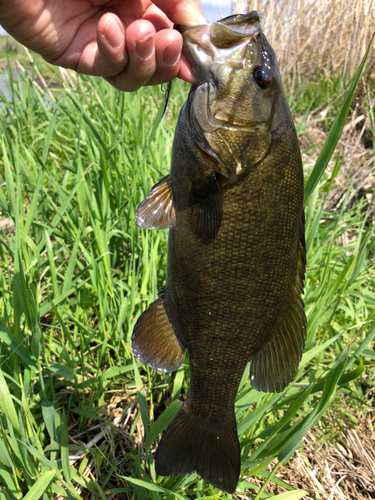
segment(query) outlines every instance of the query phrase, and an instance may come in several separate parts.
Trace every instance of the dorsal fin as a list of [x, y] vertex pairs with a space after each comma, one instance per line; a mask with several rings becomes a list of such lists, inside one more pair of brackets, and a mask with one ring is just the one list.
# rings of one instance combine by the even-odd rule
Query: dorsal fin
[[140, 227], [146, 229], [166, 229], [172, 227], [176, 224], [176, 220], [175, 211], [173, 203], [173, 196], [172, 183], [169, 175], [167, 175], [154, 185], [149, 194], [145, 199], [138, 207], [136, 213], [136, 224]]
[[266, 343], [263, 347], [252, 356], [250, 367], [250, 375], [252, 386], [257, 390], [265, 392], [282, 392], [293, 379], [297, 371], [304, 347], [306, 335], [306, 318], [304, 310], [304, 304], [300, 295], [303, 291], [303, 282], [305, 274], [306, 254], [304, 232], [304, 215], [303, 213], [301, 224], [300, 234], [299, 253], [296, 275], [292, 298], [291, 302], [289, 306], [280, 317], [271, 336], [271, 340]]

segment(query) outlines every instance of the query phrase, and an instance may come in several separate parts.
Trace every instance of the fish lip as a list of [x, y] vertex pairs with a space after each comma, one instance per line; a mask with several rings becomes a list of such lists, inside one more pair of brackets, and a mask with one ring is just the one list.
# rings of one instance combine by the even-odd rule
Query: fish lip
[[[228, 16], [212, 23], [211, 26], [216, 24], [233, 26], [231, 25], [241, 24], [241, 22], [247, 22], [254, 18], [254, 22], [260, 23], [260, 17], [257, 11], [253, 10], [248, 13], [244, 14], [237, 14]], [[173, 29], [177, 30], [182, 34], [190, 30], [202, 28], [210, 25], [207, 23], [198, 25], [190, 26], [174, 24]]]
[[227, 24], [234, 20], [238, 25], [238, 21], [248, 21], [251, 19], [256, 18], [256, 22], [260, 22], [260, 17], [257, 11], [255, 10], [254, 10], [244, 14], [237, 14], [231, 15], [221, 19], [215, 22], [220, 23]]
[[229, 16], [211, 24], [210, 39], [212, 44], [219, 49], [224, 49], [232, 47], [251, 40], [256, 41], [257, 36], [262, 32], [260, 25], [260, 18], [258, 12], [254, 10], [246, 14], [240, 14]]

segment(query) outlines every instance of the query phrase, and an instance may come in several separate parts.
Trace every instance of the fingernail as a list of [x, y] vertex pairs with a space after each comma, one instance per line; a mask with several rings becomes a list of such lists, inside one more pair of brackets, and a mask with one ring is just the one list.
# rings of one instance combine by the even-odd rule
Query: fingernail
[[145, 38], [144, 39], [137, 42], [136, 43], [136, 52], [139, 58], [145, 60], [149, 58], [153, 55], [154, 51], [154, 34], [150, 34]]
[[124, 42], [124, 34], [116, 20], [112, 19], [110, 19], [106, 27], [104, 35], [106, 39], [111, 46], [111, 47], [115, 49], [120, 47]]
[[177, 41], [171, 45], [165, 48], [165, 49], [162, 56], [163, 63], [167, 66], [172, 66], [176, 64], [180, 58], [181, 55], [182, 43], [181, 41]]

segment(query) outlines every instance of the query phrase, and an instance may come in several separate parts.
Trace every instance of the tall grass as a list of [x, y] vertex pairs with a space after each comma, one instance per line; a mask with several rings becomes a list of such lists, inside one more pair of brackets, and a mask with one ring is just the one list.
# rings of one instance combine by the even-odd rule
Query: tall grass
[[[174, 374], [160, 374], [134, 360], [130, 348], [130, 337], [135, 321], [165, 283], [166, 233], [140, 230], [134, 224], [135, 209], [151, 186], [168, 171], [176, 115], [186, 95], [187, 86], [178, 83], [172, 92], [167, 119], [157, 127], [163, 105], [160, 90], [148, 88], [134, 94], [118, 93], [103, 81], [64, 73], [64, 88], [52, 93], [26, 74], [14, 80], [11, 72], [12, 101], [2, 101], [0, 125], [1, 144], [0, 184], [0, 500], [51, 498], [134, 498], [141, 499], [229, 498], [194, 475], [174, 478], [156, 477], [152, 452], [155, 440], [177, 411], [189, 382], [189, 369], [185, 364]], [[337, 418], [354, 420], [343, 401], [352, 401], [356, 408], [362, 408], [359, 378], [375, 359], [369, 348], [374, 337], [374, 227], [362, 202], [348, 210], [344, 199], [340, 213], [326, 212], [325, 203], [340, 165], [338, 161], [332, 175], [325, 174], [322, 166], [314, 170], [315, 180], [306, 203], [308, 263], [305, 300], [309, 327], [306, 349], [295, 381], [281, 394], [263, 394], [252, 389], [246, 369], [236, 399], [236, 413], [242, 450], [242, 472], [237, 494], [258, 499], [272, 497], [266, 487], [271, 482], [282, 485], [289, 493], [281, 499], [297, 499], [310, 493], [297, 490], [274, 475], [282, 463], [286, 464], [308, 430], [319, 422], [329, 408], [337, 409]]]

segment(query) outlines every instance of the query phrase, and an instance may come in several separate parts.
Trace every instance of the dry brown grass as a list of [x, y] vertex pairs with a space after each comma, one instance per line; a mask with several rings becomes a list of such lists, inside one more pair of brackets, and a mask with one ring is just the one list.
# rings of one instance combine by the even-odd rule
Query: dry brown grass
[[[233, 12], [257, 10], [263, 18], [262, 26], [265, 33], [276, 51], [281, 71], [294, 74], [299, 78], [314, 74], [317, 68], [332, 72], [345, 73], [351, 76], [356, 69], [365, 52], [372, 35], [375, 30], [375, 0], [359, 0], [353, 3], [344, 0], [232, 0], [232, 8]], [[375, 51], [373, 48], [369, 64], [375, 65]]]
[[[311, 492], [311, 496], [302, 498], [306, 500], [312, 497], [318, 500], [328, 499], [335, 500], [366, 500], [375, 498], [375, 437], [373, 429], [375, 417], [373, 411], [369, 411], [367, 417], [362, 419], [355, 430], [346, 425], [337, 430], [338, 436], [334, 445], [323, 439], [317, 439], [319, 429], [309, 431], [303, 439], [300, 450], [295, 453], [286, 466], [282, 466], [275, 476], [298, 490], [307, 490]], [[266, 488], [267, 492], [277, 495], [288, 491], [275, 481], [271, 481]], [[260, 487], [265, 480], [252, 476], [251, 481]], [[268, 468], [269, 472], [275, 467], [277, 461], [273, 461]], [[327, 416], [336, 425], [335, 419], [329, 411]], [[247, 497], [239, 495], [234, 498], [247, 498]]]
[[[308, 432], [303, 440], [303, 450], [296, 452], [287, 467], [277, 474], [280, 478], [299, 489], [315, 490], [314, 497], [318, 499], [326, 499], [327, 495], [318, 492], [326, 492], [332, 500], [362, 500], [375, 498], [375, 437], [370, 435], [368, 430], [343, 428], [340, 432], [340, 440], [333, 446], [328, 443], [321, 444], [316, 438], [313, 431]], [[275, 492], [279, 493], [286, 490], [279, 488]]]
[[[358, 102], [353, 105], [353, 109], [340, 137], [337, 150], [340, 156], [341, 167], [332, 187], [326, 208], [331, 211], [339, 210], [345, 199], [348, 189], [351, 193], [346, 201], [346, 207], [350, 208], [355, 205], [359, 198], [365, 197], [368, 204], [371, 204], [370, 217], [374, 220], [375, 212], [375, 201], [373, 197], [375, 186], [374, 155], [372, 145], [372, 134], [370, 124], [370, 114], [366, 113]], [[299, 138], [300, 147], [305, 167], [312, 169], [317, 159], [321, 148], [327, 136], [323, 123], [313, 121], [325, 114], [326, 109], [313, 111], [307, 116], [306, 120], [309, 124]], [[336, 159], [335, 154], [327, 168], [327, 172], [332, 172]], [[301, 121], [301, 117], [295, 117], [296, 125]], [[369, 141], [365, 140], [365, 135], [369, 135]]]
[[[101, 482], [111, 468], [105, 459], [103, 464], [95, 452], [100, 448], [102, 456], [107, 458], [119, 476], [128, 476], [133, 467], [134, 456], [140, 460], [144, 459], [144, 443], [145, 435], [137, 399], [133, 396], [129, 396], [125, 392], [120, 395], [113, 396], [108, 405], [102, 408], [100, 413], [101, 421], [95, 420], [89, 420], [84, 430], [78, 431], [79, 420], [73, 413], [69, 413], [69, 445], [81, 447], [81, 449], [69, 455], [69, 461], [71, 466], [83, 468], [83, 477], [94, 482]], [[73, 481], [77, 493], [85, 500], [92, 500], [97, 497], [97, 490], [92, 484], [87, 488]], [[111, 490], [105, 490], [108, 500], [135, 500], [134, 492], [112, 494]], [[118, 488], [124, 487], [122, 482], [113, 473], [112, 482]], [[55, 500], [64, 500], [61, 496], [57, 495]]]

